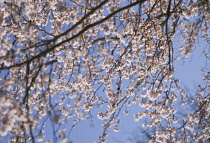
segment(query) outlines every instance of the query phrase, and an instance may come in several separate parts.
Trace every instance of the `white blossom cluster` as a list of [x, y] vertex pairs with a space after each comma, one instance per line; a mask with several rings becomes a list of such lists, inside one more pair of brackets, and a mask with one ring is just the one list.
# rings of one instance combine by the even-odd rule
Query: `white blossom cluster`
[[[14, 0], [0, 3], [0, 130], [0, 140], [8, 135], [11, 142], [50, 142], [54, 140], [58, 142], [70, 142], [70, 132], [83, 120], [90, 120], [94, 127], [94, 121], [98, 119], [103, 121], [102, 132], [99, 136], [99, 142], [104, 142], [112, 129], [116, 132], [120, 131], [121, 114], [130, 115], [129, 106], [139, 103], [139, 108], [133, 116], [135, 121], [143, 121], [142, 117], [149, 120], [142, 125], [150, 130], [151, 137], [147, 142], [182, 142], [207, 141], [209, 137], [209, 120], [210, 114], [209, 101], [209, 68], [203, 69], [205, 85], [200, 86], [194, 97], [190, 97], [181, 85], [175, 76], [176, 68], [174, 63], [178, 60], [186, 60], [193, 52], [195, 48], [199, 43], [197, 39], [201, 38], [209, 43], [209, 24], [210, 20], [209, 1], [188, 0], [184, 1], [180, 0], [169, 1], [137, 0], [130, 1], [124, 0], [93, 0], [89, 1], [79, 0], [47, 0]], [[191, 104], [197, 107], [190, 113], [183, 111], [184, 116], [180, 119], [179, 110]], [[52, 126], [51, 133], [54, 139], [48, 139], [48, 125]], [[209, 62], [209, 50], [202, 52]], [[180, 44], [176, 45], [176, 36], [180, 37]]]

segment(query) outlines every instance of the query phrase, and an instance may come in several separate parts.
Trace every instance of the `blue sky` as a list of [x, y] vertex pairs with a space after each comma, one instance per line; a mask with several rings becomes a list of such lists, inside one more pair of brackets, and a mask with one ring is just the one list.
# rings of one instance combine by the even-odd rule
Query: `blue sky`
[[[180, 83], [184, 89], [186, 89], [188, 94], [194, 95], [196, 90], [198, 90], [198, 84], [203, 85], [204, 83], [202, 79], [202, 75], [201, 68], [206, 66], [206, 60], [202, 53], [203, 50], [206, 45], [206, 44], [203, 40], [200, 45], [194, 50], [193, 55], [189, 57], [186, 61], [187, 62], [180, 61], [176, 61], [174, 64], [175, 70], [175, 77], [179, 79], [180, 79]], [[127, 108], [129, 112], [129, 114], [128, 115], [124, 115], [120, 114], [120, 116], [121, 120], [119, 126], [121, 131], [117, 132], [113, 132], [113, 127], [107, 139], [107, 143], [132, 143], [135, 139], [135, 137], [139, 135], [138, 141], [139, 140], [145, 135], [140, 133], [142, 130], [141, 124], [147, 121], [145, 117], [138, 122], [134, 122], [134, 118], [133, 115], [138, 113], [141, 110], [137, 101], [137, 104], [133, 104], [132, 106]], [[75, 129], [72, 130], [70, 139], [75, 143], [91, 143], [98, 140], [97, 136], [101, 133], [102, 125], [101, 127], [102, 121], [96, 118], [95, 117], [94, 124], [94, 128], [90, 127], [90, 121], [86, 120], [82, 121], [78, 124], [77, 124]], [[192, 108], [190, 107], [185, 107], [183, 106], [179, 108], [181, 112], [183, 109], [188, 112], [191, 112]], [[128, 140], [130, 139], [128, 138], [132, 139], [134, 140]]]
[[[208, 46], [207, 43], [200, 39], [198, 40], [200, 40], [199, 44], [194, 50], [192, 55], [184, 62], [181, 60], [176, 60], [174, 63], [175, 73], [175, 77], [180, 80], [180, 84], [182, 85], [183, 89], [185, 89], [188, 94], [193, 96], [199, 88], [198, 89], [198, 85], [204, 85], [203, 77], [203, 73], [201, 69], [209, 66], [207, 62], [206, 64], [206, 59], [203, 55], [203, 50]], [[140, 133], [142, 130], [141, 124], [147, 121], [145, 117], [138, 122], [134, 122], [134, 118], [133, 115], [138, 113], [141, 110], [137, 101], [137, 104], [133, 104], [132, 106], [127, 108], [129, 112], [129, 114], [128, 115], [124, 115], [120, 114], [120, 116], [121, 120], [119, 126], [121, 131], [117, 132], [113, 132], [113, 127], [107, 139], [107, 143], [113, 143], [117, 142], [122, 143], [132, 143], [135, 139], [135, 137], [139, 135], [139, 136], [138, 140], [142, 140], [141, 139], [144, 135]], [[97, 140], [98, 135], [101, 133], [101, 121], [95, 118], [94, 123], [94, 128], [90, 128], [90, 123], [88, 120], [80, 122], [72, 132], [71, 134], [71, 138], [73, 142], [78, 143], [84, 143], [88, 142], [89, 143]], [[193, 112], [191, 106], [180, 106], [180, 107], [178, 111], [183, 112], [183, 110], [189, 113], [189, 112]], [[128, 140], [130, 139], [128, 138], [132, 139], [134, 140]]]

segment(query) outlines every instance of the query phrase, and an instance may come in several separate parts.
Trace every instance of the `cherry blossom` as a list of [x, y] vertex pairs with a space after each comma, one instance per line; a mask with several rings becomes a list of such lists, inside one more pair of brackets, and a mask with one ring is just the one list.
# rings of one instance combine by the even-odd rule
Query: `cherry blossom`
[[[210, 17], [209, 1], [169, 0], [156, 1], [150, 0], [94, 0], [90, 1], [78, 0], [67, 0], [63, 1], [51, 0], [19, 0], [0, 2], [0, 5], [0, 104], [0, 140], [7, 136], [10, 138], [10, 142], [67, 142], [71, 142], [70, 134], [82, 120], [89, 120], [93, 127], [95, 119], [103, 121], [101, 133], [96, 138], [96, 142], [105, 142], [108, 135], [113, 131], [120, 132], [120, 119], [126, 117], [120, 114], [134, 116], [134, 121], [140, 122], [147, 117], [149, 122], [142, 125], [150, 131], [151, 138], [146, 141], [150, 142], [191, 142], [195, 140], [204, 142], [209, 140], [209, 99], [210, 72], [208, 66], [202, 68], [204, 85], [199, 85], [193, 97], [188, 94], [175, 75], [176, 71], [175, 62], [180, 61], [186, 61], [193, 53], [199, 44], [200, 39], [209, 44], [209, 23]], [[178, 110], [181, 106], [185, 107], [189, 105], [195, 106], [191, 113], [186, 113], [180, 120]], [[208, 65], [210, 58], [209, 49], [199, 47], [202, 51]], [[53, 140], [47, 137], [47, 126], [51, 125]], [[136, 114], [132, 115], [129, 109], [136, 104], [139, 105]], [[179, 44], [175, 43], [179, 38]]]

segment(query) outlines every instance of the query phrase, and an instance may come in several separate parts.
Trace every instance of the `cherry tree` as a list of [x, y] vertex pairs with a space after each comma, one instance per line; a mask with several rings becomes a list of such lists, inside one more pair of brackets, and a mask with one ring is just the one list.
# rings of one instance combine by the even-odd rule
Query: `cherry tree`
[[[102, 129], [98, 142], [105, 142], [110, 130], [120, 131], [120, 113], [134, 117], [134, 121], [140, 121], [143, 116], [148, 117], [151, 121], [144, 127], [154, 130], [147, 142], [174, 142], [207, 141], [210, 135], [210, 129], [209, 125], [210, 115], [209, 101], [210, 71], [208, 66], [210, 57], [209, 47], [199, 47], [199, 38], [209, 43], [209, 36], [210, 4], [209, 0], [65, 0], [61, 1], [55, 0], [12, 0], [1, 3], [0, 20], [0, 47], [0, 133], [1, 139], [9, 135], [10, 142], [36, 142], [45, 140], [47, 122], [51, 122], [53, 139], [47, 142], [66, 142], [70, 141], [69, 135], [73, 128], [82, 120], [90, 120], [94, 125], [94, 120], [103, 120]], [[204, 76], [205, 85], [200, 85], [193, 98], [189, 96], [174, 75], [176, 68], [173, 64], [177, 61], [184, 61], [192, 54], [196, 46], [202, 49], [208, 65], [202, 68]], [[178, 104], [187, 105], [196, 103], [196, 110], [179, 119], [177, 114]], [[139, 114], [129, 115], [129, 107], [136, 103], [140, 105]], [[72, 120], [74, 121], [71, 128], [64, 126]], [[177, 44], [175, 39], [182, 41]]]

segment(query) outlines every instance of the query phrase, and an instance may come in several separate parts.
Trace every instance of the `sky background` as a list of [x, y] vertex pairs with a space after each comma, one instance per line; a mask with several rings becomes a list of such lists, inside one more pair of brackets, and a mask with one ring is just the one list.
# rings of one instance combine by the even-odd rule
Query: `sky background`
[[[202, 40], [200, 38], [199, 40], [199, 44], [194, 50], [192, 55], [184, 62], [181, 60], [176, 60], [174, 63], [175, 73], [174, 77], [180, 80], [180, 85], [185, 89], [186, 89], [187, 94], [191, 95], [193, 96], [198, 88], [199, 90], [198, 85], [204, 85], [202, 73], [201, 69], [209, 66], [205, 58], [202, 53], [205, 48], [208, 48], [208, 44]], [[137, 114], [140, 110], [140, 108], [138, 102], [136, 103], [138, 104], [133, 104], [133, 105], [127, 108], [129, 112], [129, 114], [128, 115], [124, 115], [120, 114], [120, 118], [121, 120], [119, 125], [120, 129], [120, 131], [119, 132], [115, 132], [111, 131], [107, 139], [107, 143], [113, 143], [117, 142], [122, 143], [133, 143], [133, 142], [137, 137], [139, 141], [144, 136], [141, 132], [143, 128], [141, 126], [146, 120], [146, 118], [143, 118], [137, 122], [134, 121], [134, 119], [133, 115]], [[89, 122], [88, 120], [80, 122], [72, 132], [71, 134], [71, 138], [73, 142], [74, 143], [90, 143], [97, 140], [97, 136], [101, 133], [101, 121], [95, 118], [94, 123], [94, 128], [90, 128]], [[183, 106], [180, 106], [179, 110], [180, 112], [192, 110], [191, 106], [187, 107]], [[175, 41], [175, 46], [179, 46], [179, 41]]]
[[[201, 40], [200, 41], [200, 45], [195, 48], [193, 53], [186, 61], [186, 62], [176, 60], [174, 63], [175, 71], [175, 78], [180, 79], [180, 83], [184, 89], [186, 89], [187, 93], [193, 96], [194, 95], [196, 90], [198, 90], [198, 84], [203, 85], [204, 85], [204, 83], [202, 79], [203, 78], [201, 70], [201, 68], [207, 67], [210, 65], [206, 65], [206, 59], [203, 55], [202, 53], [204, 49], [207, 45], [207, 43]], [[141, 138], [145, 136], [140, 132], [144, 130], [141, 126], [146, 120], [146, 118], [143, 118], [137, 122], [134, 121], [134, 119], [133, 115], [137, 114], [140, 110], [140, 108], [138, 102], [127, 108], [129, 112], [129, 114], [128, 115], [124, 115], [120, 114], [120, 118], [121, 120], [119, 125], [120, 129], [120, 131], [118, 132], [114, 132], [112, 127], [112, 130], [109, 135], [107, 139], [107, 143], [133, 143], [133, 140], [134, 142], [136, 137], [138, 140], [142, 140]], [[98, 140], [97, 136], [101, 133], [102, 125], [102, 121], [96, 118], [95, 117], [94, 124], [94, 128], [90, 128], [90, 121], [86, 120], [82, 121], [78, 124], [76, 126], [71, 133], [71, 137], [70, 137], [73, 142], [74, 143], [91, 143]], [[178, 111], [182, 112], [185, 111], [190, 110], [193, 108], [182, 106], [181, 105]]]

